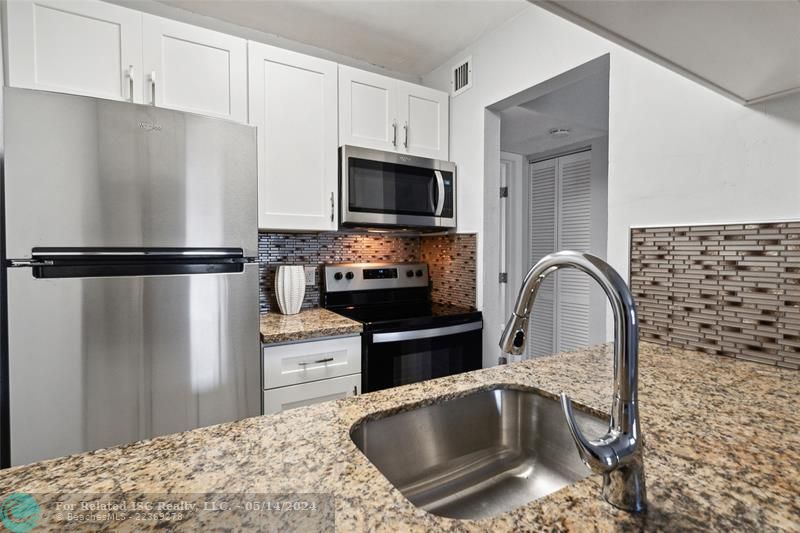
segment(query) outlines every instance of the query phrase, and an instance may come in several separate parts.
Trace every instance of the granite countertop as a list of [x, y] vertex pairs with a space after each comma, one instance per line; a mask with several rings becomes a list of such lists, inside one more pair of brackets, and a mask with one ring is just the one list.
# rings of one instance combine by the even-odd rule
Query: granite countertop
[[[607, 412], [611, 401], [611, 355], [607, 346], [483, 370], [177, 434], [105, 450], [42, 462], [0, 472], [0, 485], [8, 491], [38, 493], [64, 491], [90, 493], [328, 493], [334, 496], [337, 531], [442, 531], [581, 530], [604, 531], [657, 530], [771, 531], [800, 529], [800, 409], [800, 374], [793, 371], [642, 343], [640, 362], [640, 399], [649, 508], [646, 514], [635, 516], [612, 508], [601, 498], [598, 474], [495, 518], [471, 521], [441, 518], [414, 507], [368, 461], [349, 439], [349, 429], [366, 416], [396, 411], [500, 384], [538, 389], [548, 397], [567, 390], [575, 402], [594, 412]], [[251, 514], [239, 509], [202, 519], [194, 518], [168, 526], [177, 529], [252, 525]], [[52, 496], [36, 494], [43, 507], [52, 503]], [[45, 525], [53, 525], [52, 515], [45, 516]]]
[[262, 314], [260, 320], [260, 330], [262, 343], [278, 343], [307, 340], [322, 337], [357, 334], [361, 333], [363, 328], [360, 323], [328, 310], [319, 308], [305, 309], [295, 315], [284, 315], [277, 312]]

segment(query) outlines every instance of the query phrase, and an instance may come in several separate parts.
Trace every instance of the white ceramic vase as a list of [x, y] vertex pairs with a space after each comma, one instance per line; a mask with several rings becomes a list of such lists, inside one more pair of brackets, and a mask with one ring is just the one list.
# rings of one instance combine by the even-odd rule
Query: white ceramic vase
[[300, 311], [305, 293], [305, 274], [303, 266], [288, 266], [284, 265], [277, 268], [275, 280], [275, 289], [277, 301], [281, 313], [289, 315], [296, 314]]

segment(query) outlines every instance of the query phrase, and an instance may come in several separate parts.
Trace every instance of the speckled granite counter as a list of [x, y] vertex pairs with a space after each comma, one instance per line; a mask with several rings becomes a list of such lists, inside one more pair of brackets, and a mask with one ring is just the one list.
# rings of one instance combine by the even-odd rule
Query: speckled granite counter
[[276, 343], [307, 340], [315, 338], [342, 335], [349, 335], [361, 333], [363, 327], [360, 323], [325, 309], [317, 308], [315, 309], [306, 309], [295, 315], [285, 315], [275, 312], [261, 314], [260, 329], [262, 343]]
[[[596, 475], [491, 520], [461, 521], [437, 517], [414, 507], [374, 468], [349, 439], [349, 428], [365, 416], [399, 410], [498, 384], [538, 389], [550, 397], [563, 390], [591, 411], [607, 411], [610, 404], [611, 358], [607, 346], [464, 374], [266, 416], [196, 430], [121, 447], [34, 464], [0, 473], [0, 486], [6, 492], [82, 491], [91, 493], [136, 491], [149, 493], [246, 492], [250, 493], [323, 492], [334, 494], [337, 531], [611, 531], [656, 530], [771, 531], [800, 529], [800, 373], [740, 361], [642, 344], [640, 366], [640, 392], [649, 506], [648, 513], [635, 517], [610, 507], [600, 496], [600, 477]], [[232, 511], [215, 527], [240, 525], [247, 519]], [[199, 527], [194, 521], [169, 526], [189, 530]]]

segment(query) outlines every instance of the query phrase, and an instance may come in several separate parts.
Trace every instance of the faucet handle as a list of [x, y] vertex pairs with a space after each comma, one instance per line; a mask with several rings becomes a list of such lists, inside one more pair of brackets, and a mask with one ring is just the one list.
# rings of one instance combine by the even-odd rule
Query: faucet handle
[[611, 443], [615, 438], [614, 432], [610, 431], [603, 437], [594, 441], [589, 441], [578, 427], [575, 418], [571, 400], [563, 391], [560, 395], [560, 403], [565, 416], [568, 427], [576, 444], [579, 455], [584, 463], [593, 471], [597, 473], [606, 473], [612, 470], [617, 466], [619, 459]]

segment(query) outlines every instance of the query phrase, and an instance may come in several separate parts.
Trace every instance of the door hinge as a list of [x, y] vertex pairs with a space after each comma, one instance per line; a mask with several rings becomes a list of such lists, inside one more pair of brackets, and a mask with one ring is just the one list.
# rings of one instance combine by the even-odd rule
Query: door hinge
[[506, 186], [499, 188], [499, 197], [502, 198], [507, 198], [509, 194], [508, 187]]
[[508, 274], [504, 272], [500, 272], [502, 273], [499, 273], [499, 283], [507, 283], [508, 281]]

